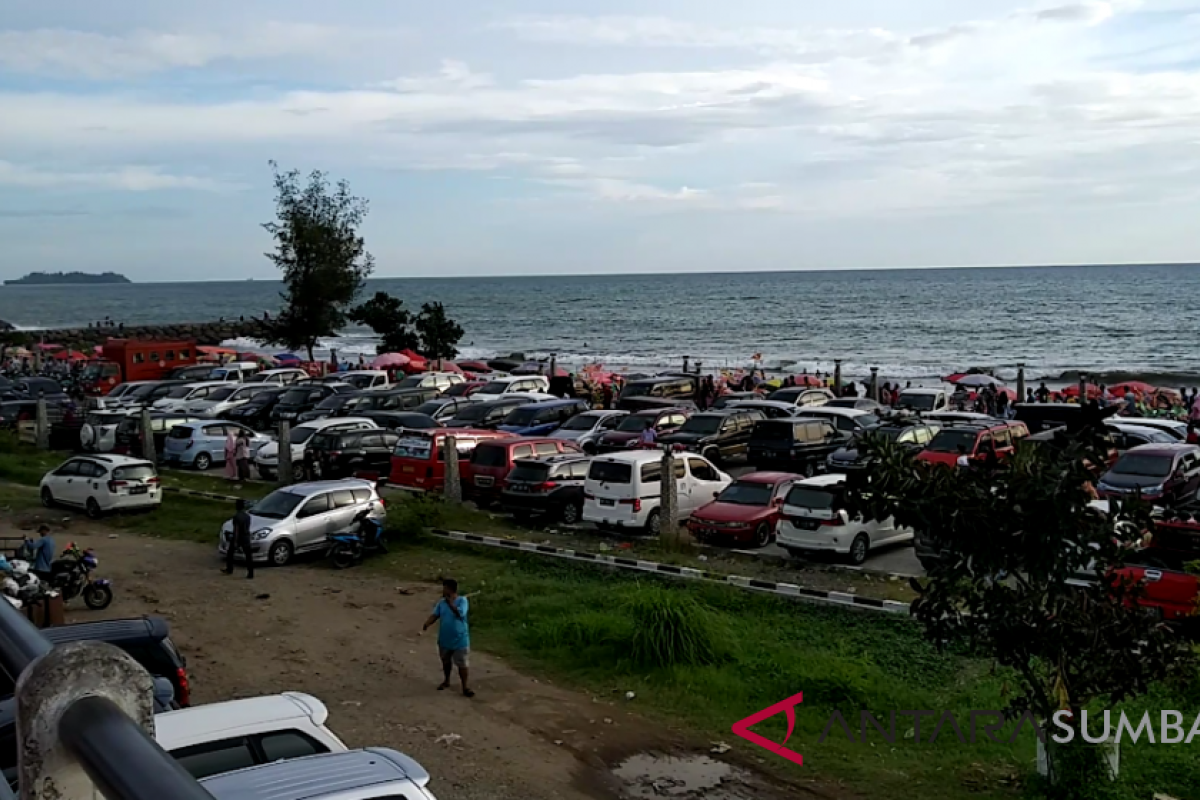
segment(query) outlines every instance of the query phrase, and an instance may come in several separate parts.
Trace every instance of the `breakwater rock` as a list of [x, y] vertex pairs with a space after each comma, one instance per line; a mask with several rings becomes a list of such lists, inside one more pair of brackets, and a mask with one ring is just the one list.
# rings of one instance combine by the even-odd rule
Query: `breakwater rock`
[[237, 338], [269, 339], [271, 323], [260, 320], [230, 321], [179, 323], [156, 325], [33, 330], [7, 331], [0, 333], [0, 342], [13, 346], [32, 346], [42, 342], [58, 344], [71, 349], [89, 352], [94, 346], [103, 344], [110, 338], [152, 339], [159, 340], [193, 340], [199, 345], [215, 346], [226, 340]]

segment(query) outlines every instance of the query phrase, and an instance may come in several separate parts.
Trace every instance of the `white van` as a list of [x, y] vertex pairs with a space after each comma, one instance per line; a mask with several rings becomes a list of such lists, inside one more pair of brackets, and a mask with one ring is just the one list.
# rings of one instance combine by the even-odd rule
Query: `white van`
[[[631, 451], [596, 457], [591, 463], [584, 489], [583, 519], [603, 527], [643, 529], [648, 535], [658, 535], [660, 531], [661, 477], [662, 453], [658, 449]], [[708, 460], [700, 455], [680, 452], [674, 460], [679, 520], [684, 520], [700, 507], [711, 502], [733, 479], [718, 469]]]
[[800, 557], [809, 552], [832, 552], [846, 557], [852, 564], [862, 565], [872, 549], [880, 546], [914, 540], [914, 529], [897, 527], [892, 517], [881, 522], [851, 519], [847, 511], [841, 507], [846, 476], [839, 474], [826, 474], [797, 482], [785, 497], [777, 532], [777, 544], [794, 556]]
[[487, 383], [471, 395], [472, 399], [482, 403], [498, 399], [507, 394], [544, 394], [548, 396], [550, 386], [548, 377], [537, 375], [531, 376], [518, 376], [494, 377]]
[[918, 413], [943, 412], [950, 410], [950, 395], [943, 389], [915, 387], [902, 389], [894, 408], [905, 410], [910, 410]]
[[243, 382], [259, 371], [259, 365], [254, 362], [230, 362], [214, 368], [209, 376], [209, 380], [216, 381]]
[[391, 388], [391, 383], [387, 371], [377, 370], [354, 370], [336, 374], [336, 381], [348, 383], [358, 390], [385, 390]]

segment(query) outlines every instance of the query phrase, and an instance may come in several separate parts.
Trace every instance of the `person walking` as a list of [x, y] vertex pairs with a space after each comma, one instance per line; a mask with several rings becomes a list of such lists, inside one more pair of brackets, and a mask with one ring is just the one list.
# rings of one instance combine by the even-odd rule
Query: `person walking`
[[226, 551], [226, 564], [222, 572], [227, 575], [233, 573], [235, 557], [239, 551], [246, 560], [247, 572], [246, 577], [251, 580], [254, 576], [254, 565], [251, 541], [251, 518], [246, 508], [246, 501], [240, 497], [236, 502], [235, 509], [235, 514], [232, 519], [232, 536]]
[[35, 542], [27, 541], [31, 563], [31, 570], [36, 576], [44, 581], [49, 581], [52, 569], [52, 564], [55, 559], [56, 550], [54, 541], [50, 534], [50, 529], [47, 525], [43, 524], [38, 527], [39, 539]]
[[444, 579], [443, 584], [443, 595], [422, 627], [422, 636], [433, 624], [439, 624], [438, 639], [438, 649], [443, 671], [443, 682], [436, 688], [441, 691], [450, 687], [452, 668], [457, 668], [464, 697], [472, 698], [476, 693], [469, 688], [469, 656], [470, 648], [468, 616], [469, 612], [469, 603], [467, 598], [458, 595], [458, 582], [453, 579]]
[[244, 430], [237, 438], [235, 452], [237, 468], [237, 480], [240, 482], [248, 481], [250, 477], [249, 465], [250, 461], [249, 444], [249, 436]]

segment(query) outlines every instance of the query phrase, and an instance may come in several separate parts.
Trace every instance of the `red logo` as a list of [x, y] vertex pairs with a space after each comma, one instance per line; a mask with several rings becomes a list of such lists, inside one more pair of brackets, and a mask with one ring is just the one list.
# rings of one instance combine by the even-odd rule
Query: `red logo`
[[[803, 765], [802, 755], [784, 746], [792, 734], [795, 726], [795, 706], [802, 702], [802, 692], [772, 705], [733, 724], [732, 733], [798, 765]], [[788, 725], [787, 734], [782, 743], [777, 743], [749, 730], [753, 726], [781, 712], [785, 713]]]

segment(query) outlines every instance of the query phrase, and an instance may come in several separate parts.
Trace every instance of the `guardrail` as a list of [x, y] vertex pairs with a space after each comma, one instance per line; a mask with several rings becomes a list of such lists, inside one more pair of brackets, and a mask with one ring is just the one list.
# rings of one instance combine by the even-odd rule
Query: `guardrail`
[[204, 788], [153, 740], [153, 682], [150, 674], [125, 652], [101, 642], [77, 642], [55, 646], [10, 603], [0, 600], [0, 667], [16, 684], [19, 797], [23, 800], [94, 800], [98, 791], [108, 800], [214, 800]]

